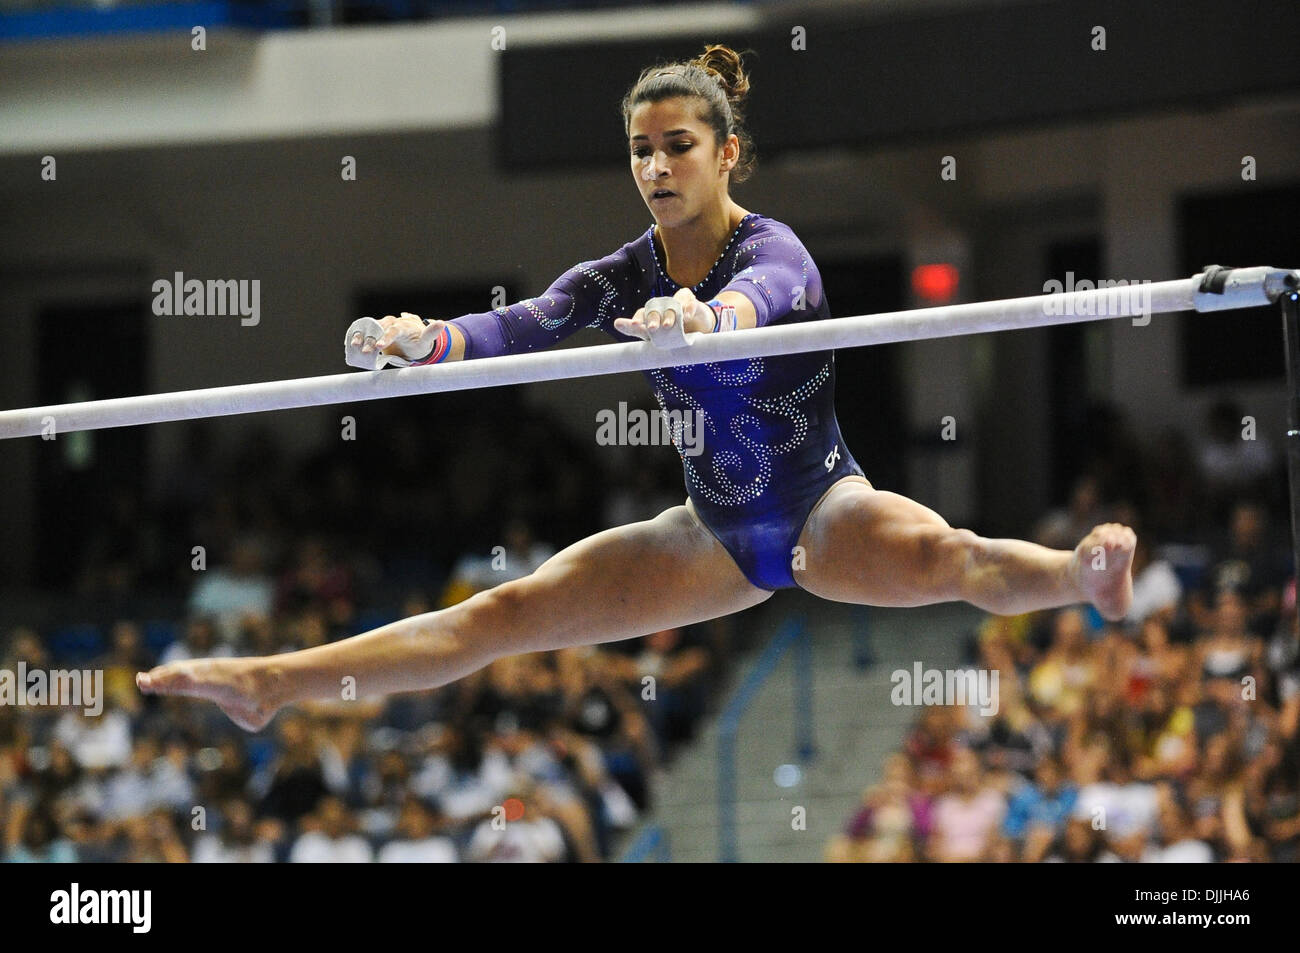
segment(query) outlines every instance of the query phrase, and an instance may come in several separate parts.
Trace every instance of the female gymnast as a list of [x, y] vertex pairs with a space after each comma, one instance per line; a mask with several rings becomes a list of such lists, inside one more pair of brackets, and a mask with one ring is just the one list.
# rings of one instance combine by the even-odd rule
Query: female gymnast
[[[671, 421], [690, 410], [703, 422], [703, 453], [681, 454], [688, 499], [647, 521], [609, 529], [563, 549], [527, 577], [498, 585], [451, 607], [408, 618], [338, 642], [271, 657], [178, 661], [137, 676], [142, 692], [208, 698], [245, 730], [259, 731], [285, 705], [315, 698], [339, 698], [349, 676], [358, 697], [435, 688], [461, 678], [502, 656], [626, 639], [731, 614], [764, 602], [776, 589], [798, 587], [830, 600], [903, 608], [961, 599], [991, 613], [1008, 615], [1090, 601], [1109, 620], [1123, 618], [1131, 602], [1134, 531], [1119, 524], [1099, 524], [1072, 550], [1052, 550], [1026, 541], [982, 538], [902, 495], [873, 488], [841, 439], [834, 409], [834, 353], [820, 352], [648, 370], [653, 393]], [[741, 109], [750, 84], [738, 53], [714, 44], [692, 61], [646, 68], [621, 103], [631, 174], [655, 222], [644, 234], [601, 260], [581, 262], [559, 277], [543, 295], [495, 311], [427, 322], [411, 313], [384, 317], [378, 338], [352, 337], [350, 345], [417, 363], [468, 360], [547, 347], [583, 327], [598, 327], [621, 341], [646, 338], [680, 319], [688, 332], [723, 333], [765, 325], [828, 319], [830, 314], [815, 263], [788, 225], [738, 206], [728, 184], [748, 178], [755, 160]], [[678, 303], [681, 318], [661, 302], [648, 312], [643, 305], [667, 297]]]

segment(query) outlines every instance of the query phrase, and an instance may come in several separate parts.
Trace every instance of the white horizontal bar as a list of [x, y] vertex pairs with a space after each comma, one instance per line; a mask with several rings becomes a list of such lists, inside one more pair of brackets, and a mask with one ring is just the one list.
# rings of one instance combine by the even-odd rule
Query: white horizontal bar
[[1279, 281], [1292, 289], [1300, 273], [1250, 268], [1250, 281], [1231, 283], [1221, 296], [1198, 292], [1202, 276], [1178, 280], [765, 327], [714, 335], [691, 334], [691, 346], [668, 350], [640, 341], [498, 357], [454, 363], [239, 385], [6, 411], [0, 412], [0, 439], [202, 418], [458, 390], [591, 376], [655, 368], [944, 337], [1126, 317], [1141, 321], [1155, 313], [1253, 307], [1269, 303]]

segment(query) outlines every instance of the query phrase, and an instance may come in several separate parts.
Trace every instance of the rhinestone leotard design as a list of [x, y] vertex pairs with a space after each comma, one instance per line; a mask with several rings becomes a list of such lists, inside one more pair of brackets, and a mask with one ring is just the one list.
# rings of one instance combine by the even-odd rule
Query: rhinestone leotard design
[[[864, 473], [844, 445], [834, 411], [835, 353], [828, 351], [673, 367], [645, 371], [656, 400], [672, 422], [688, 410], [703, 426], [701, 453], [686, 454], [679, 425], [673, 435], [682, 461], [687, 491], [701, 519], [718, 538], [750, 581], [765, 590], [797, 586], [793, 551], [808, 513], [830, 485], [847, 475]], [[661, 266], [652, 228], [604, 259], [578, 263], [557, 279], [543, 295], [489, 312], [454, 319], [466, 340], [466, 360], [546, 348], [583, 327], [599, 328], [620, 341], [633, 340], [613, 327], [614, 318], [632, 316], [650, 297], [674, 294], [679, 288]], [[830, 316], [816, 266], [789, 226], [754, 212], [741, 221], [710, 273], [691, 291], [702, 301], [726, 291], [739, 292], [754, 302], [758, 326], [825, 319]]]

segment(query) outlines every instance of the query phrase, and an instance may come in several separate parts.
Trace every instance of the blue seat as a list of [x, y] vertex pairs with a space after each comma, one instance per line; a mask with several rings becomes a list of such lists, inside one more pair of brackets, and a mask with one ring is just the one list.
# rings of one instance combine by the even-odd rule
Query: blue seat
[[105, 652], [106, 641], [103, 632], [99, 626], [88, 623], [63, 626], [52, 631], [46, 639], [46, 644], [54, 662], [79, 663], [88, 662]]
[[154, 620], [143, 623], [145, 645], [149, 652], [156, 657], [160, 655], [178, 639], [179, 635], [177, 624], [170, 620]]
[[254, 773], [270, 762], [275, 756], [277, 752], [277, 744], [274, 738], [260, 735], [246, 739], [244, 743], [248, 758], [249, 767]]
[[394, 622], [401, 618], [399, 613], [391, 609], [379, 609], [369, 608], [359, 610], [353, 624], [354, 634], [359, 634]]

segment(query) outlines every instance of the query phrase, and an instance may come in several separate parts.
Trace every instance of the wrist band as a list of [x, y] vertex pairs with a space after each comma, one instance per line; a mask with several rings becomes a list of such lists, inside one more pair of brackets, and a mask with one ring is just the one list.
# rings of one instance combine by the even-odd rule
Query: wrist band
[[733, 331], [737, 329], [737, 312], [735, 307], [722, 302], [718, 299], [714, 299], [705, 303], [714, 311], [715, 321], [712, 333], [728, 330]]
[[[444, 325], [430, 354], [418, 360], [411, 362], [413, 366], [440, 363], [449, 354], [451, 347], [451, 339], [448, 325]], [[429, 322], [426, 320], [426, 327]]]

